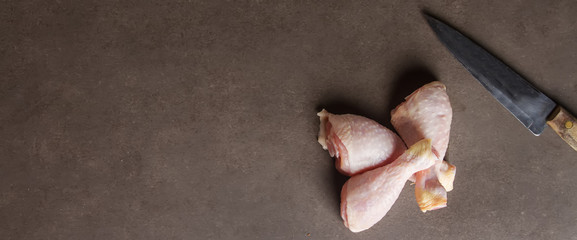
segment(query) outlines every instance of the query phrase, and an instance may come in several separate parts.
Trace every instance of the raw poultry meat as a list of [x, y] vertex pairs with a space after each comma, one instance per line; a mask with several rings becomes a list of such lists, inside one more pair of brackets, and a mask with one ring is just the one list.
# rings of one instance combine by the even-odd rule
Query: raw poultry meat
[[432, 153], [432, 143], [430, 139], [424, 139], [413, 145], [392, 163], [357, 175], [350, 178], [344, 185], [341, 192], [341, 217], [343, 218], [345, 226], [349, 228], [352, 232], [359, 232], [368, 229], [382, 219], [390, 209], [398, 197], [408, 178], [416, 172], [430, 167], [437, 161], [437, 157]]
[[394, 109], [391, 114], [392, 118], [391, 123], [407, 145], [411, 145], [423, 139], [427, 138], [432, 140], [433, 150], [439, 160], [430, 168], [419, 172], [415, 174], [415, 193], [419, 206], [423, 212], [440, 208], [445, 207], [447, 202], [447, 191], [453, 190], [453, 182], [456, 170], [454, 166], [443, 160], [446, 152], [449, 140], [450, 127], [452, 118], [452, 111], [445, 85], [437, 81], [425, 85], [418, 89], [406, 98], [405, 101]]
[[392, 131], [372, 120], [361, 116], [349, 114], [338, 115], [330, 113], [324, 109], [317, 114], [320, 118], [320, 129], [318, 138], [318, 142], [322, 145], [323, 149], [328, 150], [331, 157], [336, 157], [336, 167], [338, 171], [346, 175], [350, 176], [385, 165], [391, 162], [403, 153], [406, 148], [404, 142]]

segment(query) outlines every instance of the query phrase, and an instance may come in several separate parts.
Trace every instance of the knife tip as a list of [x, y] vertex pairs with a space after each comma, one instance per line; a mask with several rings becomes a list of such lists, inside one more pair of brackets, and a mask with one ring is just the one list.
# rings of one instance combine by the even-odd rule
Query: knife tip
[[432, 18], [434, 14], [430, 13], [432, 12], [427, 9], [422, 9], [421, 11], [421, 15], [422, 15], [426, 18]]
[[434, 17], [434, 15], [429, 11], [425, 9], [421, 11], [422, 16], [424, 17], [427, 22], [431, 25], [432, 24], [436, 21], [438, 21], [436, 17]]

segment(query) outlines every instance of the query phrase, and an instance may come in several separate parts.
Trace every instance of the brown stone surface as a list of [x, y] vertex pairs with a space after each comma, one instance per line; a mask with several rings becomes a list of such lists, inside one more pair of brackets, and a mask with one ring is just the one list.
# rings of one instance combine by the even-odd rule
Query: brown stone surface
[[[577, 114], [577, 1], [260, 1], [1, 1], [0, 6], [0, 234], [2, 239], [573, 239], [577, 236], [577, 154], [550, 129], [536, 138], [492, 98], [436, 39], [421, 15], [423, 9], [443, 18], [497, 54], [555, 100]], [[447, 159], [457, 166], [455, 189], [449, 193], [449, 207], [424, 214], [419, 211], [409, 183], [387, 216], [371, 229], [355, 235], [343, 226], [339, 213], [339, 191], [345, 179], [337, 173], [327, 152], [315, 141], [318, 128], [317, 111], [324, 107], [333, 112], [362, 114], [390, 127], [389, 111], [414, 89], [433, 79], [446, 83], [454, 114]]]

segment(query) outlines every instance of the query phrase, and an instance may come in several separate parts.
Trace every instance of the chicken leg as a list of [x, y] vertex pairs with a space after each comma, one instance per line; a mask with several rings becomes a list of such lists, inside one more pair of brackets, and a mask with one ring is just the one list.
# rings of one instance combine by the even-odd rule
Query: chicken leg
[[343, 218], [345, 226], [349, 228], [352, 232], [359, 232], [368, 229], [379, 221], [385, 216], [399, 196], [408, 178], [416, 172], [429, 168], [437, 161], [437, 157], [432, 153], [432, 144], [430, 139], [425, 139], [413, 145], [392, 163], [357, 175], [350, 178], [344, 185], [341, 192], [341, 217]]

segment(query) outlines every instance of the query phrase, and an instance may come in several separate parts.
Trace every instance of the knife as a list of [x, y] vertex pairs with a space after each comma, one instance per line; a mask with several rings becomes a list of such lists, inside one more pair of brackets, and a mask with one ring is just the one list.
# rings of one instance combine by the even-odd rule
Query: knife
[[570, 113], [533, 86], [512, 69], [480, 46], [455, 29], [428, 14], [424, 14], [428, 23], [439, 39], [452, 54], [492, 95], [528, 129], [538, 137], [543, 131], [546, 125], [550, 126], [564, 141], [577, 151], [577, 119]]

